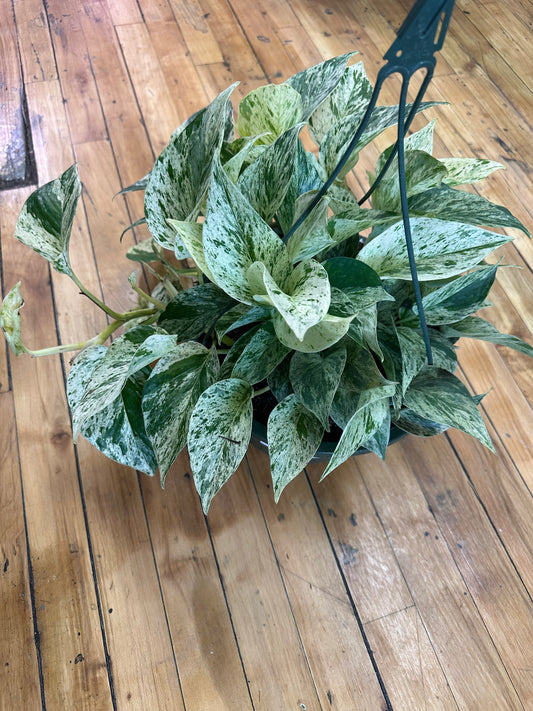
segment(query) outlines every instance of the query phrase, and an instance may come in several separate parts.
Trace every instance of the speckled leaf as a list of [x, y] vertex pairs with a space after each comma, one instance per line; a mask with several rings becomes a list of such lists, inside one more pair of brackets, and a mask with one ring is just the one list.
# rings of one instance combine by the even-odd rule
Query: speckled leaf
[[204, 331], [208, 331], [225, 311], [235, 306], [235, 301], [222, 290], [212, 283], [208, 283], [195, 286], [178, 293], [167, 306], [161, 315], [158, 322], [160, 326], [170, 333], [176, 334], [181, 342], [199, 337]]
[[350, 328], [358, 327], [363, 340], [370, 349], [383, 361], [383, 356], [377, 335], [378, 313], [377, 304], [373, 304], [358, 311], [356, 317]]
[[362, 118], [372, 95], [373, 88], [365, 73], [363, 62], [359, 62], [353, 66], [346, 68], [340, 80], [334, 90], [329, 96], [315, 111], [310, 118], [309, 123], [310, 132], [314, 141], [319, 145], [328, 131], [334, 124], [342, 122], [345, 117], [355, 115]]
[[[202, 272], [213, 282], [213, 277], [206, 262], [203, 247], [203, 223], [188, 222], [169, 219], [168, 223], [176, 232], [176, 238], [175, 245], [181, 244], [184, 251], [188, 253]], [[178, 255], [175, 249], [176, 256], [180, 259], [183, 258]]]
[[244, 170], [237, 181], [237, 185], [248, 201], [267, 223], [271, 221], [276, 211], [283, 201], [289, 187], [294, 169], [298, 136], [303, 124], [298, 124], [280, 135], [272, 144], [268, 146], [256, 160]]
[[[293, 172], [286, 195], [277, 213], [277, 218], [284, 233], [288, 231], [301, 213], [302, 209], [307, 206], [308, 202], [303, 205], [299, 202], [299, 198], [307, 193], [312, 193], [313, 197], [317, 193], [313, 192], [321, 188], [323, 182], [319, 175], [317, 163], [314, 154], [305, 150], [299, 139], [296, 144], [296, 152]], [[312, 222], [311, 216], [306, 223]]]
[[[327, 221], [328, 213], [329, 198], [325, 195], [312, 210], [310, 214], [288, 239], [287, 248], [290, 259], [293, 263], [312, 258], [335, 243], [328, 231]], [[296, 200], [294, 217], [296, 221], [316, 195], [315, 190], [301, 195]]]
[[88, 419], [102, 410], [118, 397], [128, 378], [133, 374], [175, 347], [176, 341], [175, 336], [158, 334], [154, 328], [149, 326], [136, 326], [115, 340], [95, 367], [91, 374], [91, 379], [84, 393], [78, 397], [72, 410], [73, 436], [75, 441], [83, 425]]
[[26, 349], [21, 340], [21, 320], [19, 310], [25, 304], [20, 291], [21, 282], [18, 282], [8, 293], [2, 302], [0, 310], [0, 327], [12, 351], [17, 355], [24, 353]]
[[234, 84], [216, 97], [208, 107], [200, 112], [183, 128], [178, 129], [173, 135], [169, 143], [157, 159], [151, 172], [145, 193], [145, 214], [150, 231], [155, 240], [164, 247], [174, 250], [175, 232], [167, 223], [168, 218], [184, 221], [195, 220], [199, 212], [202, 200], [208, 187], [214, 158], [221, 146], [229, 97], [236, 85]]
[[442, 185], [425, 191], [410, 198], [409, 203], [410, 214], [423, 215], [476, 225], [482, 225], [490, 227], [509, 227], [520, 230], [529, 236], [529, 230], [506, 208], [496, 204], [477, 194], [459, 190], [454, 190], [446, 185]]
[[383, 287], [379, 276], [375, 271], [362, 261], [346, 257], [334, 257], [324, 262], [323, 265], [327, 273], [331, 286], [340, 290], [349, 297], [355, 312], [368, 307], [379, 301], [394, 301], [393, 297], [388, 294]]
[[293, 355], [290, 353], [270, 374], [267, 378], [267, 383], [277, 401], [280, 402], [294, 392], [291, 384], [289, 375], [290, 371], [290, 365]]
[[[406, 191], [408, 197], [439, 186], [446, 174], [446, 169], [441, 162], [426, 152], [419, 150], [408, 150], [405, 154]], [[372, 204], [375, 209], [400, 213], [401, 209], [397, 159], [396, 158], [372, 195]]]
[[[141, 407], [142, 388], [150, 371], [146, 368], [137, 372], [127, 380], [115, 399], [102, 409], [85, 420], [81, 428], [81, 433], [87, 440], [108, 457], [118, 462], [153, 476], [157, 467], [157, 462], [145, 430]], [[108, 349], [102, 346], [95, 346], [80, 353], [73, 362], [67, 381], [67, 397], [72, 411], [76, 410], [80, 400], [91, 384], [94, 371], [101, 363]]]
[[235, 471], [246, 453], [251, 434], [252, 420], [252, 387], [242, 380], [232, 378], [216, 382], [200, 395], [191, 417], [188, 436], [188, 445], [191, 467], [196, 487], [200, 496], [204, 512], [207, 514], [212, 499]]
[[388, 407], [386, 415], [381, 424], [370, 438], [361, 445], [363, 448], [373, 452], [383, 460], [385, 460], [386, 452], [389, 443], [391, 431], [391, 416], [390, 407]]
[[401, 429], [416, 436], [426, 437], [433, 436], [440, 434], [447, 430], [448, 426], [437, 423], [422, 417], [408, 408], [400, 411], [399, 416], [393, 419], [393, 423]]
[[255, 331], [253, 335], [238, 358], [233, 368], [232, 377], [244, 380], [253, 385], [265, 379], [283, 359], [290, 350], [282, 344], [275, 335], [272, 323], [268, 322]]
[[[410, 223], [419, 281], [441, 279], [457, 275], [477, 265], [497, 247], [510, 241], [511, 237], [490, 232], [477, 227], [454, 222], [428, 218], [411, 218]], [[411, 280], [403, 223], [399, 222], [386, 230], [366, 244], [357, 257], [371, 267], [382, 277]]]
[[344, 213], [340, 216], [336, 216], [328, 221], [328, 230], [335, 244], [338, 244], [345, 240], [355, 236], [361, 231], [371, 227], [398, 221], [398, 214], [380, 210], [357, 208], [352, 210], [349, 217]]
[[456, 428], [476, 438], [492, 451], [495, 451], [490, 438], [475, 402], [465, 386], [456, 376], [444, 370], [426, 366], [415, 378], [406, 392], [404, 398], [406, 406], [422, 417], [440, 424]]
[[505, 165], [486, 159], [460, 158], [446, 158], [440, 160], [449, 172], [443, 182], [452, 187], [464, 184], [468, 184], [479, 181], [485, 178], [495, 171], [500, 169], [504, 169]]
[[72, 226], [81, 190], [77, 164], [74, 164], [58, 178], [36, 189], [25, 202], [18, 219], [15, 229], [15, 237], [38, 254], [48, 260], [57, 271], [68, 275], [72, 274], [69, 258], [69, 245]]
[[124, 188], [117, 193], [115, 197], [132, 192], [138, 191], [145, 190], [151, 173], [145, 174], [145, 176], [134, 183]]
[[251, 158], [257, 141], [261, 136], [249, 136], [237, 139], [231, 143], [227, 144], [223, 144], [221, 151], [221, 161], [224, 167], [226, 173], [233, 183], [236, 183], [242, 168], [246, 161]]
[[297, 476], [313, 457], [320, 444], [324, 430], [322, 425], [312, 412], [305, 408], [295, 395], [290, 395], [273, 409], [268, 419], [267, 430], [271, 472], [274, 489], [274, 496], [277, 503], [284, 488]]
[[435, 290], [423, 297], [422, 302], [427, 323], [431, 325], [437, 325], [453, 323], [461, 320], [486, 305], [485, 300], [494, 282], [498, 266], [494, 265], [480, 268], [460, 277]]
[[[357, 112], [345, 116], [342, 121], [336, 123], [329, 129], [320, 145], [318, 162], [328, 177], [332, 173], [351, 141], [361, 122], [362, 114]], [[398, 106], [379, 106], [374, 109], [368, 125], [355, 149], [340, 174], [341, 179], [357, 164], [359, 152], [387, 128], [396, 124], [398, 116]], [[422, 102], [417, 111], [423, 111], [439, 102]], [[412, 107], [408, 104], [407, 111]]]
[[[271, 303], [278, 311], [299, 340], [303, 339], [308, 329], [319, 323], [327, 313], [330, 303], [330, 287], [327, 273], [320, 263], [312, 259], [298, 264], [286, 282], [284, 291], [279, 287], [268, 272], [264, 264], [255, 263], [248, 272], [251, 288], [254, 294], [266, 293]], [[260, 280], [263, 287], [262, 291], [254, 287]]]
[[239, 337], [235, 343], [231, 347], [225, 356], [220, 370], [218, 380], [229, 379], [232, 375], [233, 368], [238, 359], [245, 349], [247, 345], [253, 337], [256, 332], [260, 327], [260, 325], [256, 325]]
[[273, 318], [274, 328], [277, 336], [281, 342], [289, 348], [302, 352], [318, 352], [322, 351], [338, 342], [348, 331], [351, 322], [355, 316], [340, 317], [332, 316], [328, 314], [317, 324], [308, 329], [303, 339], [299, 340], [295, 334], [280, 314], [276, 311]]
[[307, 353], [295, 352], [290, 363], [290, 381], [293, 389], [301, 403], [319, 419], [325, 429], [329, 430], [329, 416], [331, 405], [346, 363], [346, 348], [340, 345], [319, 353]]
[[414, 329], [406, 327], [396, 327], [396, 333], [401, 351], [402, 369], [402, 395], [404, 395], [411, 382], [427, 363], [427, 359], [424, 340], [420, 334]]
[[255, 262], [263, 262], [275, 281], [283, 286], [291, 271], [291, 266], [286, 248], [282, 241], [247, 202], [243, 195], [225, 174], [221, 165], [216, 161], [208, 196], [206, 214], [203, 231], [203, 243], [205, 259], [215, 282], [231, 296], [241, 302], [252, 304], [253, 294], [250, 289], [246, 275], [248, 269]]
[[302, 120], [306, 122], [321, 103], [329, 96], [342, 79], [345, 72], [347, 62], [356, 52], [352, 52], [332, 58], [313, 66], [287, 79], [286, 83], [300, 94], [302, 102]]
[[385, 379], [378, 369], [374, 359], [369, 351], [351, 339], [346, 339], [342, 342], [346, 346], [347, 354], [347, 361], [330, 409], [330, 417], [343, 429], [358, 408], [362, 394], [366, 393], [367, 402], [371, 398], [391, 397], [395, 391], [396, 384]]
[[134, 245], [127, 250], [126, 257], [135, 262], [144, 263], [148, 263], [161, 260], [156, 250], [154, 241], [151, 237], [139, 243]]
[[269, 84], [257, 88], [249, 93], [240, 101], [236, 128], [240, 137], [251, 136], [258, 136], [258, 144], [270, 144], [285, 131], [302, 121], [302, 101], [299, 93], [287, 84]]
[[142, 407], [146, 430], [155, 452], [159, 466], [162, 486], [169, 468], [187, 442], [187, 434], [191, 413], [201, 393], [215, 382], [219, 369], [218, 357], [214, 348], [209, 350], [196, 342], [187, 342], [178, 345], [174, 350], [159, 360], [145, 384], [143, 394]]
[[338, 444], [322, 476], [321, 481], [336, 468], [345, 461], [379, 430], [384, 420], [388, 418], [390, 410], [388, 398], [373, 399], [373, 394], [363, 393], [360, 398], [357, 411], [353, 415], [344, 429]]
[[217, 321], [216, 328], [217, 334], [219, 341], [228, 333], [247, 325], [267, 320], [271, 318], [271, 309], [267, 307], [255, 306], [250, 308], [243, 304], [239, 304], [240, 305], [225, 314]]
[[483, 319], [475, 316], [470, 316], [457, 323], [451, 324], [441, 327], [441, 332], [446, 336], [451, 338], [455, 337], [457, 338], [464, 337], [487, 341], [512, 348], [520, 352], [533, 357], [533, 346], [527, 343], [515, 336], [502, 333], [491, 324]]

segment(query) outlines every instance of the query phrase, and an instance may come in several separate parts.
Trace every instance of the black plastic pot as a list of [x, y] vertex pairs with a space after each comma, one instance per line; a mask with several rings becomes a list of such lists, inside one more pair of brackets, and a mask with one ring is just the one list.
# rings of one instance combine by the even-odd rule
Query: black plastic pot
[[[254, 419], [252, 427], [251, 443], [259, 449], [268, 453], [267, 429], [265, 425]], [[318, 450], [311, 461], [316, 462], [329, 460], [336, 447], [338, 442], [323, 439]], [[392, 424], [389, 445], [394, 443], [400, 440], [409, 434]], [[366, 448], [361, 448], [354, 452], [352, 456], [356, 456], [370, 453]]]

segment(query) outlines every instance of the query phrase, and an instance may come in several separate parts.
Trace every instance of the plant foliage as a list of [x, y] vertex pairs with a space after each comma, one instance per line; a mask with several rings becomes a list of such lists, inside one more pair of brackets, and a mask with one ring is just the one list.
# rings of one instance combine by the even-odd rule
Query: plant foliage
[[[373, 92], [361, 62], [348, 67], [349, 54], [316, 65], [281, 84], [262, 86], [244, 97], [233, 111], [231, 86], [176, 130], [149, 174], [127, 190], [145, 190], [145, 215], [134, 224], [146, 223], [152, 236], [129, 250], [127, 257], [148, 269], [157, 282], [150, 294], [137, 286], [135, 273], [129, 278], [140, 304], [126, 313], [116, 313], [84, 288], [72, 270], [69, 254], [71, 230], [81, 187], [76, 166], [34, 192], [22, 210], [14, 236], [75, 281], [112, 319], [109, 327], [88, 342], [32, 352], [22, 342], [20, 312], [23, 301], [18, 283], [2, 302], [0, 324], [13, 352], [37, 355], [81, 348], [70, 370], [67, 389], [75, 438], [81, 433], [107, 456], [152, 475], [159, 468], [162, 485], [175, 458], [187, 445], [194, 479], [206, 513], [214, 496], [240, 464], [250, 441], [255, 398], [269, 389], [276, 401], [267, 424], [275, 499], [312, 458], [325, 434], [340, 427], [337, 445], [323, 476], [327, 475], [362, 446], [384, 457], [391, 425], [420, 436], [431, 436], [454, 426], [493, 448], [478, 408], [479, 397], [471, 395], [456, 375], [455, 342], [462, 337], [488, 340], [533, 356], [533, 347], [514, 336], [503, 334], [474, 313], [485, 305], [499, 265], [486, 265], [486, 256], [511, 238], [486, 227], [508, 227], [528, 231], [506, 208], [457, 187], [480, 180], [503, 166], [487, 160], [433, 157], [434, 121], [406, 139], [406, 180], [413, 244], [435, 365], [428, 365], [415, 301], [401, 216], [396, 160], [373, 193], [372, 206], [360, 207], [345, 178], [356, 164], [361, 149], [397, 121], [397, 106], [377, 106], [359, 143], [332, 189], [286, 242], [283, 238], [336, 165], [360, 122]], [[317, 148], [307, 152], [300, 137], [305, 126]], [[377, 160], [376, 175], [391, 153], [391, 146]], [[121, 326], [127, 329], [106, 347], [106, 339]]]

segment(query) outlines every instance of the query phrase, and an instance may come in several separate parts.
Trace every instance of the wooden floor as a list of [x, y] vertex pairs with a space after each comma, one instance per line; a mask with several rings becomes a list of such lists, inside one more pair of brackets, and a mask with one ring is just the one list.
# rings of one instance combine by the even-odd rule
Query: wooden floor
[[[461, 374], [477, 394], [494, 388], [483, 402], [484, 416], [497, 448], [496, 456], [457, 431], [426, 441], [411, 437], [391, 447], [385, 464], [371, 454], [349, 462], [320, 485], [318, 464], [291, 484], [275, 506], [263, 455], [253, 449], [204, 519], [184, 455], [169, 473], [164, 493], [156, 481], [110, 462], [83, 441], [74, 449], [64, 387], [65, 364], [57, 357], [46, 359], [12, 358], [0, 343], [0, 706], [3, 711], [123, 710], [219, 711], [376, 711], [533, 709], [533, 505], [533, 368], [521, 354], [479, 342], [460, 343]], [[13, 137], [27, 117], [39, 183], [47, 182], [77, 160], [84, 184], [83, 204], [72, 240], [76, 273], [120, 310], [133, 303], [126, 278], [132, 267], [123, 256], [133, 237], [118, 241], [122, 228], [143, 214], [139, 194], [111, 201], [112, 194], [144, 175], [176, 126], [236, 79], [243, 94], [268, 80], [277, 82], [322, 59], [357, 48], [373, 80], [410, 0], [14, 0], [0, 0], [2, 70], [2, 156], [16, 162]], [[485, 156], [508, 166], [480, 186], [480, 193], [509, 207], [530, 229], [533, 225], [533, 53], [531, 0], [459, 0], [429, 94], [452, 104], [427, 113], [438, 118], [438, 155]], [[12, 239], [15, 218], [31, 188], [12, 188], [0, 192], [2, 286], [4, 293], [21, 278], [26, 302], [22, 331], [31, 348], [77, 341], [101, 330], [101, 317], [68, 282]], [[533, 244], [519, 233], [499, 255], [522, 269], [500, 269], [490, 317], [497, 326], [533, 342]], [[398, 84], [392, 82], [383, 100], [393, 102]]]

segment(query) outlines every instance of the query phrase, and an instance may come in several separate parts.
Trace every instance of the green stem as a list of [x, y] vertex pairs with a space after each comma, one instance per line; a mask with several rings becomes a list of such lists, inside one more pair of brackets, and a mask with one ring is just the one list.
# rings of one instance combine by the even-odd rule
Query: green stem
[[81, 350], [91, 345], [101, 345], [109, 338], [112, 333], [126, 322], [123, 320], [116, 320], [111, 323], [96, 336], [83, 342], [67, 344], [63, 344], [47, 348], [35, 350], [26, 349], [26, 352], [33, 357], [38, 357], [62, 353], [72, 351]]
[[252, 396], [253, 397], [255, 397], [265, 393], [271, 390], [271, 389], [268, 385], [264, 387], [255, 391], [254, 392]]
[[126, 321], [145, 316], [149, 316], [156, 313], [161, 308], [155, 309], [144, 309], [132, 310], [123, 313], [117, 312], [110, 308], [83, 285], [76, 275], [72, 273], [71, 277], [80, 290], [84, 294], [107, 314], [116, 321]]
[[165, 304], [161, 301], [153, 297], [141, 289], [140, 287], [132, 285], [133, 290], [138, 294], [144, 299], [155, 305], [159, 310], [165, 310]]

